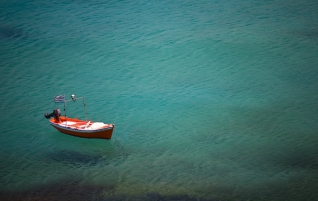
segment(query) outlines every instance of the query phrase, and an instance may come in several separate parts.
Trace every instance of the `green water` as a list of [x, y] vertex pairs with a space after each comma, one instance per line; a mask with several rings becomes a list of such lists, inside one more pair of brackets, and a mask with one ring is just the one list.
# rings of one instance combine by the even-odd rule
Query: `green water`
[[[246, 1], [175, 1], [141, 1], [137, 2], [121, 1], [67, 1], [47, 3], [35, 0], [26, 2], [4, 1], [0, 9], [0, 112], [1, 129], [0, 148], [0, 195], [3, 200], [222, 200], [313, 200], [318, 196], [317, 123], [317, 70], [318, 58], [317, 2], [312, 1], [299, 2], [267, 1], [260, 2]], [[62, 105], [54, 104], [52, 97], [59, 94], [84, 96], [87, 104], [88, 117], [93, 120], [116, 124], [116, 129], [111, 140], [83, 139], [61, 134], [50, 125], [43, 115]], [[68, 116], [84, 117], [81, 102], [68, 104]]]

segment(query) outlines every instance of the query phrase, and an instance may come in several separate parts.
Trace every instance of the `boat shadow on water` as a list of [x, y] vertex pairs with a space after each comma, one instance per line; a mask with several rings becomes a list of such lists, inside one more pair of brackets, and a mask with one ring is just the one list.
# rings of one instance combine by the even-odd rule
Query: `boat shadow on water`
[[95, 154], [82, 153], [80, 152], [69, 150], [60, 150], [62, 151], [57, 151], [50, 153], [49, 152], [46, 156], [48, 160], [55, 162], [67, 163], [72, 164], [82, 164], [92, 166], [96, 165], [98, 163], [102, 162], [107, 165], [109, 162], [107, 159], [107, 157], [101, 155]]
[[53, 150], [55, 151], [45, 153], [43, 157], [44, 157], [46, 161], [56, 163], [61, 163], [73, 165], [78, 165], [78, 164], [82, 165], [93, 166], [100, 164], [107, 165], [115, 161], [117, 161], [114, 163], [121, 163], [126, 160], [131, 153], [128, 151], [121, 145], [116, 140], [110, 145], [114, 145], [113, 146], [109, 146], [107, 150], [91, 151], [65, 150], [67, 149], [57, 150]]

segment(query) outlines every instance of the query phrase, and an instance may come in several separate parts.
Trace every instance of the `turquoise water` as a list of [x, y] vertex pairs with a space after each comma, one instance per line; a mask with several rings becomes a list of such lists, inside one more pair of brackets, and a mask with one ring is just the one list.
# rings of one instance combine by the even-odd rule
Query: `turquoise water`
[[[66, 0], [56, 2], [32, 1], [5, 1], [0, 5], [0, 109], [1, 113], [0, 194], [2, 200], [235, 200], [315, 200], [318, 196], [318, 134], [317, 94], [318, 82], [318, 3], [313, 0], [301, 1], [229, 1], [206, 0], [194, 1], [96, 1]], [[62, 105], [53, 104], [53, 96], [61, 94], [82, 96], [86, 99], [88, 115], [92, 120], [116, 124], [116, 129], [111, 140], [83, 139], [62, 134], [51, 127], [43, 115]], [[68, 116], [84, 117], [80, 102], [68, 104]]]

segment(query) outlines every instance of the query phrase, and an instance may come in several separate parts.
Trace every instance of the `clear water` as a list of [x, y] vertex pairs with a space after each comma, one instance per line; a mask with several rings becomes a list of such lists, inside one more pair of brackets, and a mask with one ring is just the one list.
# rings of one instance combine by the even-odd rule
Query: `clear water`
[[[1, 124], [0, 137], [0, 195], [3, 200], [221, 200], [315, 200], [318, 196], [318, 135], [317, 94], [318, 82], [318, 4], [315, 0], [297, 1], [220, 1], [216, 0], [184, 1], [101, 1], [66, 0], [54, 2], [46, 2], [38, 0], [16, 1], [3, 0], [0, 5], [0, 118]], [[53, 104], [53, 96], [61, 94], [84, 96], [86, 100], [88, 115], [92, 120], [116, 124], [116, 130], [111, 140], [83, 139], [62, 134], [51, 127], [43, 115], [62, 105]], [[80, 102], [68, 104], [68, 116], [84, 117]]]

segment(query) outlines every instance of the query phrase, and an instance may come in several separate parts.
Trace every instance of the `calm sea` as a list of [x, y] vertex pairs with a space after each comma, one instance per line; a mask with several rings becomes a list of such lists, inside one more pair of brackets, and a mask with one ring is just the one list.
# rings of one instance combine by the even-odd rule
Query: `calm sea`
[[[295, 1], [269, 0], [254, 1], [250, 0], [200, 0], [196, 1], [140, 0], [136, 1], [122, 0], [70, 0], [52, 1], [30, 0], [23, 1], [2, 0], [0, 4], [0, 129], [0, 200], [179, 200], [224, 201], [247, 200], [316, 200], [318, 195], [318, 3], [314, 0]], [[61, 94], [85, 97], [88, 115], [91, 120], [116, 124], [116, 129], [111, 140], [85, 139], [64, 135], [50, 126], [44, 114], [64, 105], [53, 103], [53, 96]], [[68, 103], [68, 116], [84, 117], [81, 102]]]

